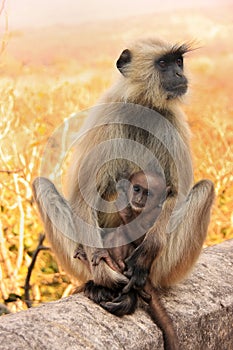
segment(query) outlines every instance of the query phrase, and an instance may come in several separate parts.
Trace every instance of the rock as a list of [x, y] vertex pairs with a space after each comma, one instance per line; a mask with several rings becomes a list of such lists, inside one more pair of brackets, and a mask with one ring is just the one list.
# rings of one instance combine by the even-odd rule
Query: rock
[[[117, 350], [121, 349], [132, 350], [163, 349], [163, 342], [162, 333], [152, 321], [145, 310], [139, 309], [132, 315], [119, 318], [108, 313], [100, 307], [81, 295], [75, 295], [55, 302], [48, 303], [19, 313], [2, 316], [0, 320], [0, 349], [7, 350], [47, 349], [88, 350]], [[207, 248], [203, 252], [191, 276], [184, 282], [171, 289], [160, 291], [161, 298], [173, 321], [178, 333], [182, 350], [233, 350], [233, 239], [221, 244]]]

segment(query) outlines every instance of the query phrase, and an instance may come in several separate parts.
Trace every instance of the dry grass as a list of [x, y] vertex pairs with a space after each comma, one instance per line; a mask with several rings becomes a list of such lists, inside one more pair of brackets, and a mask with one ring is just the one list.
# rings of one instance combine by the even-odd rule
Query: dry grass
[[[38, 215], [32, 202], [31, 182], [38, 174], [43, 149], [50, 134], [70, 114], [92, 106], [100, 95], [111, 83], [113, 79], [112, 63], [116, 56], [116, 48], [110, 48], [126, 35], [119, 30], [117, 37], [106, 33], [106, 39], [98, 42], [99, 47], [93, 47], [91, 39], [86, 34], [86, 41], [82, 38], [78, 45], [78, 53], [73, 49], [67, 54], [66, 49], [56, 57], [51, 47], [49, 53], [41, 48], [41, 56], [37, 61], [30, 54], [25, 62], [25, 51], [17, 55], [11, 41], [8, 52], [2, 55], [0, 86], [0, 213], [0, 291], [3, 300], [8, 300], [10, 293], [23, 297], [23, 285], [32, 253], [36, 246], [39, 233], [43, 231]], [[232, 170], [233, 152], [233, 128], [231, 119], [232, 115], [232, 68], [233, 55], [226, 32], [224, 25], [219, 33], [214, 37], [209, 48], [194, 54], [189, 61], [192, 74], [192, 92], [189, 103], [185, 107], [193, 134], [192, 143], [196, 181], [203, 178], [209, 178], [214, 182], [217, 196], [213, 211], [206, 245], [214, 244], [233, 237], [233, 174]], [[60, 272], [50, 253], [44, 251], [39, 257], [32, 279], [32, 296], [34, 303], [59, 298], [70, 283], [66, 276]], [[18, 299], [9, 305], [12, 310], [17, 310], [26, 306]], [[16, 47], [23, 44], [24, 34], [13, 35]], [[220, 49], [218, 43], [224, 35]], [[59, 39], [59, 30], [56, 34]], [[162, 27], [161, 32], [166, 31]]]

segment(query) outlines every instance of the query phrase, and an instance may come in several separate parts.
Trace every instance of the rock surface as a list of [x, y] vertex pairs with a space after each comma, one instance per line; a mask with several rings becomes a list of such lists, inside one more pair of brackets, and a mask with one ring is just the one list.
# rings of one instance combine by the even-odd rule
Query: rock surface
[[[78, 349], [92, 350], [117, 350], [121, 349], [132, 350], [163, 349], [163, 340], [161, 332], [149, 317], [145, 310], [139, 309], [132, 315], [118, 318], [108, 313], [81, 295], [76, 295], [46, 304], [15, 314], [7, 315], [0, 317], [0, 350], [29, 350], [61, 349], [74, 350]], [[204, 250], [191, 276], [183, 283], [171, 289], [161, 292], [161, 297], [177, 329], [182, 349], [186, 350], [233, 350], [233, 239], [223, 243]]]

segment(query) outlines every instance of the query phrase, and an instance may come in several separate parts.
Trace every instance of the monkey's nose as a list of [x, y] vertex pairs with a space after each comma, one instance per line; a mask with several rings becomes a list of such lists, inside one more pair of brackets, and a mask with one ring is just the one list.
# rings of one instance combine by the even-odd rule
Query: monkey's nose
[[135, 200], [133, 203], [136, 207], [141, 208], [145, 207], [144, 206], [144, 203], [140, 200], [141, 201]]
[[178, 72], [176, 72], [176, 76], [182, 78], [183, 76], [183, 74]]

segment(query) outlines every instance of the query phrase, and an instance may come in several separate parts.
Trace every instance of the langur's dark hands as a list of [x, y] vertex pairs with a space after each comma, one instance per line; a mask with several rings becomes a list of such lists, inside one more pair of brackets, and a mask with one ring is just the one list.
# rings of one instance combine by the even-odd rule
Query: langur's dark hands
[[128, 283], [123, 289], [123, 293], [128, 293], [132, 288], [137, 289], [142, 289], [145, 285], [149, 272], [151, 262], [147, 255], [146, 257], [144, 250], [143, 245], [142, 243], [131, 255], [128, 259], [125, 260], [126, 267], [126, 271], [124, 273], [125, 276], [129, 278], [129, 282]]

